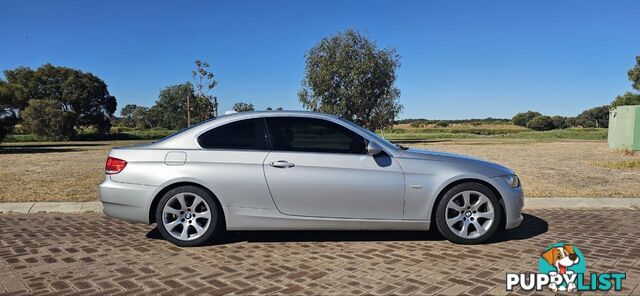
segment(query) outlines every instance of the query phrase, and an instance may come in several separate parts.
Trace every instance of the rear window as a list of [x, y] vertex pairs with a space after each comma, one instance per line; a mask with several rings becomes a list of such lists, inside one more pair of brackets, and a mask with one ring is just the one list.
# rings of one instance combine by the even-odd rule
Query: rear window
[[226, 124], [215, 128], [202, 134], [198, 139], [200, 146], [207, 149], [220, 149], [243, 150], [267, 150], [265, 127], [263, 119], [248, 119]]

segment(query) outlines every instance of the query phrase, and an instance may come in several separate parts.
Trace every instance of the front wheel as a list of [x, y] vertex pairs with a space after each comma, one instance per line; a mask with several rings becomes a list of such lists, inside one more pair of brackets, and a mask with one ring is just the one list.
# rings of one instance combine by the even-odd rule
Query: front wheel
[[447, 191], [437, 206], [436, 215], [436, 221], [437, 227], [441, 234], [452, 242], [462, 244], [475, 244], [483, 242], [492, 236], [499, 227], [503, 213], [497, 197], [492, 190], [481, 184], [475, 183], [465, 183], [455, 186]]
[[213, 198], [210, 193], [198, 187], [192, 186], [181, 186], [168, 191], [160, 200], [156, 209], [156, 221], [159, 231], [165, 239], [181, 247], [188, 247], [200, 245], [209, 240], [213, 237], [218, 227], [219, 216], [217, 206]]

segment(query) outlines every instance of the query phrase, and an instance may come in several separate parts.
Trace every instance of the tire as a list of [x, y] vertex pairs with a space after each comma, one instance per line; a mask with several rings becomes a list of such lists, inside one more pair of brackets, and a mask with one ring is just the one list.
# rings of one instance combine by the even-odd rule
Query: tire
[[193, 186], [180, 186], [165, 193], [160, 200], [155, 213], [157, 226], [158, 230], [165, 239], [178, 246], [183, 247], [191, 247], [201, 245], [213, 239], [221, 226], [221, 217], [218, 206], [213, 197], [209, 192], [199, 187]]
[[436, 207], [436, 224], [440, 233], [451, 242], [459, 244], [477, 244], [485, 241], [494, 235], [500, 226], [503, 216], [503, 210], [495, 193], [486, 186], [478, 183], [469, 182], [457, 185], [447, 191]]

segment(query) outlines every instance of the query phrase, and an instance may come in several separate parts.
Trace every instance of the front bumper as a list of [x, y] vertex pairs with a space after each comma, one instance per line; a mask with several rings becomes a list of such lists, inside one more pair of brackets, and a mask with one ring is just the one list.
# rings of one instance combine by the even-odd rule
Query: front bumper
[[116, 182], [111, 179], [109, 175], [105, 179], [99, 186], [99, 198], [103, 205], [105, 215], [130, 222], [149, 224], [149, 210], [158, 187], [144, 185]]
[[511, 229], [515, 228], [519, 226], [523, 220], [522, 211], [524, 204], [524, 196], [522, 188], [523, 187], [513, 188], [502, 179], [503, 178], [498, 177], [493, 179], [497, 189], [501, 195], [504, 203], [505, 217], [505, 229]]

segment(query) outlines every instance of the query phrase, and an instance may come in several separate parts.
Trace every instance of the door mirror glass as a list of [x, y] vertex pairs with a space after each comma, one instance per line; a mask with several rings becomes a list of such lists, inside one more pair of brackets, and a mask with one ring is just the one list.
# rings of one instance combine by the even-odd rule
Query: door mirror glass
[[375, 142], [371, 141], [369, 141], [367, 145], [367, 154], [373, 156], [380, 154], [383, 151], [381, 146]]

